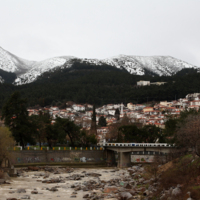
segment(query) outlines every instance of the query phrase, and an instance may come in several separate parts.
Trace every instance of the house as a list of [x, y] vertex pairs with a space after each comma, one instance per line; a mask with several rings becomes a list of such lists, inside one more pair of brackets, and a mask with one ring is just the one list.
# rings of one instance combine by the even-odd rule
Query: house
[[29, 116], [34, 115], [38, 115], [39, 113], [39, 111], [35, 109], [27, 109], [28, 113]]
[[154, 108], [152, 107], [145, 107], [144, 109], [143, 107], [143, 112], [146, 113], [148, 112], [149, 113], [154, 111]]
[[54, 106], [55, 107], [50, 107], [50, 110], [53, 111], [58, 111], [60, 109], [58, 107]]
[[150, 84], [153, 85], [157, 85], [158, 86], [166, 84], [168, 82], [154, 82]]
[[194, 94], [190, 94], [186, 95], [186, 99], [190, 101], [195, 100], [200, 100], [200, 93], [192, 93]]
[[135, 105], [131, 103], [128, 103], [127, 106], [128, 109], [133, 110], [135, 109]]
[[85, 111], [85, 106], [76, 104], [73, 104], [72, 107], [73, 110], [78, 111]]
[[108, 112], [108, 114], [114, 116], [115, 115], [115, 111], [117, 110], [113, 109], [109, 109]]
[[192, 100], [194, 101], [190, 101], [190, 105], [193, 105], [200, 106], [200, 100]]
[[93, 113], [93, 111], [87, 111], [86, 110], [85, 115], [91, 117]]
[[161, 101], [160, 104], [161, 105], [167, 107], [172, 105], [172, 103], [170, 102], [165, 101]]
[[188, 110], [189, 110], [193, 109], [198, 111], [199, 110], [199, 106], [195, 105], [190, 105], [189, 107], [188, 105]]
[[141, 81], [137, 82], [137, 86], [149, 86], [150, 85], [150, 81], [146, 81], [140, 80]]

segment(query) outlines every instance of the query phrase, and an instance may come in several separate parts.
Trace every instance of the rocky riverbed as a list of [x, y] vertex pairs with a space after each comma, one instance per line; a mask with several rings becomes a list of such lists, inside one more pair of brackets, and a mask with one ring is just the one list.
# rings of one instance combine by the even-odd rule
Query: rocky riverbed
[[31, 167], [20, 169], [18, 169], [18, 177], [3, 181], [0, 187], [0, 199], [5, 200], [30, 199], [35, 200], [45, 200], [50, 199], [54, 200], [73, 199], [80, 200], [84, 199], [91, 200], [102, 199], [100, 200], [133, 199], [148, 199], [154, 190], [154, 186], [149, 184], [151, 180], [149, 180], [143, 176], [144, 172], [143, 166], [139, 165], [124, 169], [110, 168], [96, 169], [71, 168], [61, 167]]

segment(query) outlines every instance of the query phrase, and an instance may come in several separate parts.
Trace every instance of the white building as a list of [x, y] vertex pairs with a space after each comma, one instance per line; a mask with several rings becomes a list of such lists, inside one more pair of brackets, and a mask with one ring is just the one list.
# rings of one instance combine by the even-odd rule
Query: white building
[[140, 80], [142, 81], [137, 82], [137, 86], [149, 86], [150, 85], [150, 81], [146, 81]]
[[76, 104], [74, 104], [73, 106], [72, 104], [72, 109], [76, 111], [85, 111], [85, 106]]

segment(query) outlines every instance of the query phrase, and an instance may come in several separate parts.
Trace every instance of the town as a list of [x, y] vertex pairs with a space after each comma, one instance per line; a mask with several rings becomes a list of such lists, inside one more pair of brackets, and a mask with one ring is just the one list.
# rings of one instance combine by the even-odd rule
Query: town
[[[199, 110], [200, 106], [200, 93], [192, 93], [194, 94], [189, 94], [184, 98], [179, 99], [168, 102], [169, 101], [163, 101], [154, 104], [150, 103], [144, 104], [134, 104], [130, 102], [125, 105], [123, 103], [119, 104], [112, 104], [104, 105], [95, 109], [96, 113], [96, 121], [97, 125], [97, 137], [98, 141], [102, 141], [104, 139], [109, 139], [108, 135], [109, 135], [110, 128], [112, 125], [117, 123], [125, 117], [132, 123], [138, 123], [143, 126], [148, 125], [154, 125], [161, 129], [165, 129], [165, 123], [170, 117], [174, 118], [178, 118], [181, 112], [185, 110], [191, 110], [189, 109]], [[93, 111], [93, 105], [89, 104], [85, 104], [81, 105], [69, 101], [66, 104], [66, 109], [59, 109], [59, 107], [54, 106], [37, 109], [29, 108], [28, 110], [29, 116], [34, 115], [38, 115], [40, 111], [45, 112], [49, 112], [52, 118], [52, 123], [54, 123], [57, 117], [69, 119], [79, 126], [86, 130], [90, 130]], [[103, 117], [105, 121], [104, 125], [99, 124], [99, 119]]]

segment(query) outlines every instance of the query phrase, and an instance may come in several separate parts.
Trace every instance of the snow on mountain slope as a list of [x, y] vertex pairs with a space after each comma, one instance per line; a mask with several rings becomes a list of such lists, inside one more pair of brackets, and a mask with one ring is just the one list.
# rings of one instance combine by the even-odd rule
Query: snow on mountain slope
[[[8, 72], [12, 72], [16, 74], [18, 78], [14, 82], [14, 84], [18, 85], [30, 83], [34, 81], [41, 75], [45, 72], [52, 71], [58, 68], [70, 68], [75, 60], [79, 62], [83, 62], [90, 63], [95, 65], [99, 65], [106, 64], [115, 67], [119, 69], [124, 69], [131, 74], [140, 75], [144, 75], [148, 72], [149, 73], [156, 74], [160, 76], [164, 75], [165, 76], [170, 76], [185, 68], [193, 68], [200, 69], [200, 68], [187, 63], [178, 59], [174, 58], [170, 56], [135, 56], [121, 55], [101, 60], [97, 59], [89, 59], [85, 58], [83, 59], [70, 56], [66, 56], [56, 57], [37, 62], [38, 61], [29, 61], [18, 57], [12, 54], [0, 47], [0, 69]], [[1, 77], [0, 82], [4, 81]]]
[[32, 61], [29, 61], [18, 57], [14, 55], [0, 47], [0, 69], [4, 70], [4, 71], [16, 73], [17, 75], [20, 74], [24, 73], [28, 70], [32, 68], [32, 65], [36, 62]]
[[58, 67], [60, 67], [64, 65], [65, 63], [69, 62], [69, 67], [71, 66], [70, 64], [70, 60], [74, 57], [54, 57], [56, 58], [51, 58], [43, 61], [37, 62], [33, 65], [31, 70], [30, 70], [26, 73], [19, 76], [17, 78], [15, 81], [16, 86], [17, 85], [20, 85], [30, 83], [36, 80], [38, 76], [42, 75], [45, 72], [49, 71], [54, 70]]
[[4, 83], [4, 79], [0, 76], [0, 83]]
[[183, 61], [177, 59], [169, 56], [132, 56], [120, 55], [120, 56], [109, 58], [102, 61], [118, 68], [122, 68], [126, 69], [129, 73], [139, 75], [143, 75], [145, 74], [145, 70], [147, 70], [151, 72], [160, 76], [165, 75], [165, 76], [169, 76], [174, 74], [184, 68], [196, 68], [196, 67]]

